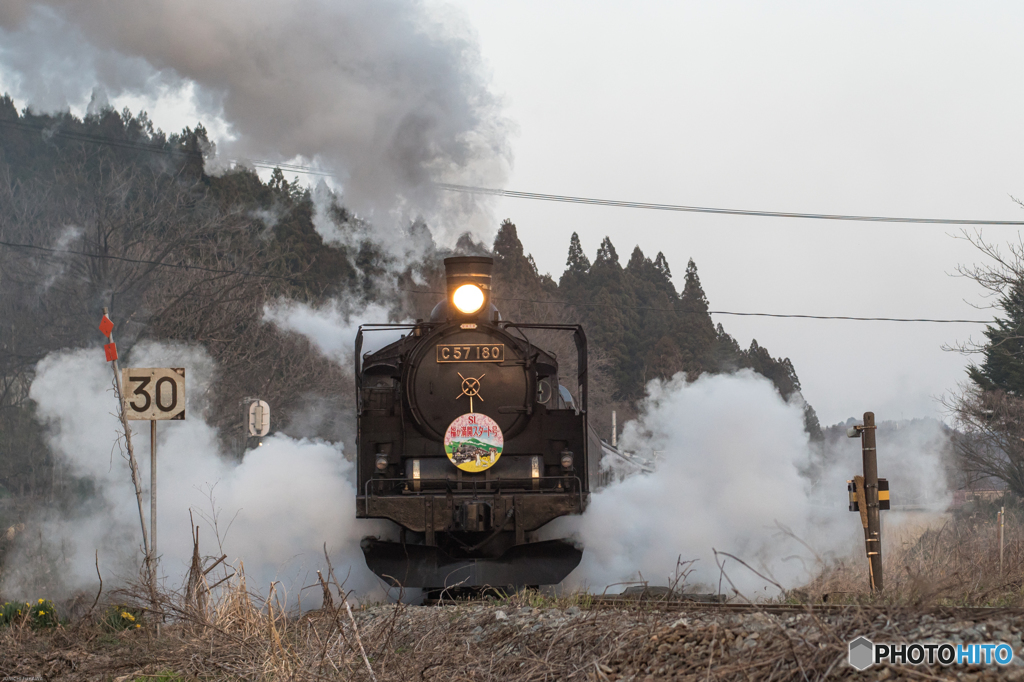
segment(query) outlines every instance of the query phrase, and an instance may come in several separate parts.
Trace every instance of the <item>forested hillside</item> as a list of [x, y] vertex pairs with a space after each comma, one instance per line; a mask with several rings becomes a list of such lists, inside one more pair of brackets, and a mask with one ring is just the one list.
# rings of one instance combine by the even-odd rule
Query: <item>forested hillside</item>
[[[400, 262], [374, 241], [370, 230], [338, 203], [319, 210], [310, 190], [276, 171], [269, 183], [247, 168], [210, 175], [205, 163], [213, 148], [202, 126], [169, 136], [155, 129], [145, 115], [107, 110], [85, 117], [18, 113], [9, 97], [0, 99], [0, 352], [0, 495], [57, 499], [80, 482], [65, 480], [44, 444], [28, 393], [35, 365], [53, 350], [98, 347], [103, 341], [96, 328], [103, 307], [110, 307], [122, 356], [137, 342], [148, 339], [202, 344], [219, 366], [209, 417], [222, 431], [226, 447], [238, 455], [246, 443], [240, 434], [240, 400], [256, 395], [273, 404], [276, 428], [285, 430], [313, 410], [323, 417], [313, 425], [304, 420], [305, 435], [349, 439], [351, 370], [326, 359], [301, 336], [282, 332], [262, 319], [265, 304], [284, 298], [319, 305], [342, 299], [349, 311], [373, 302], [392, 311], [392, 319], [425, 318], [443, 287], [443, 256], [487, 252], [496, 258], [495, 300], [507, 320], [581, 322], [590, 340], [593, 418], [602, 435], [607, 436], [612, 408], [620, 411], [620, 425], [633, 411], [647, 381], [684, 372], [688, 378], [747, 367], [769, 378], [787, 400], [801, 389], [790, 360], [775, 358], [755, 341], [746, 350], [711, 320], [695, 262], [688, 262], [678, 288], [664, 254], [650, 258], [635, 247], [624, 266], [613, 244], [606, 237], [591, 263], [575, 234], [568, 248], [566, 270], [556, 279], [539, 273], [509, 220], [502, 223], [491, 246], [464, 236], [452, 251], [436, 247], [425, 224], [409, 225], [409, 239], [423, 245], [421, 262]], [[343, 243], [325, 243], [314, 223], [318, 211], [352, 237]], [[817, 418], [808, 406], [805, 425], [813, 438], [821, 438]]]

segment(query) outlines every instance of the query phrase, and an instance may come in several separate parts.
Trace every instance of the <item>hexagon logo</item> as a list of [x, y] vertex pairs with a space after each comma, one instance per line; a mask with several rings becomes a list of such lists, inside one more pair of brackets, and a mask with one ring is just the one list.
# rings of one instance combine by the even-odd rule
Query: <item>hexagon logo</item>
[[860, 671], [865, 670], [873, 664], [873, 643], [865, 637], [861, 636], [849, 643], [849, 661], [850, 665]]

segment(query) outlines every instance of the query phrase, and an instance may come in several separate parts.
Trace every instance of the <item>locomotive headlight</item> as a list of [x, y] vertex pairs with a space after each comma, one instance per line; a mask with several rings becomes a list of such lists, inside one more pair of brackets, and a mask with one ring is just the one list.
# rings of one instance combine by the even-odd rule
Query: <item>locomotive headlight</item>
[[561, 466], [565, 469], [571, 469], [573, 465], [573, 453], [566, 449], [561, 452]]
[[459, 311], [465, 314], [471, 314], [480, 310], [484, 303], [484, 294], [480, 287], [474, 284], [465, 284], [458, 287], [452, 296], [452, 302]]
[[388, 464], [388, 456], [385, 454], [378, 454], [376, 457], [375, 465], [378, 471], [383, 472], [387, 468]]

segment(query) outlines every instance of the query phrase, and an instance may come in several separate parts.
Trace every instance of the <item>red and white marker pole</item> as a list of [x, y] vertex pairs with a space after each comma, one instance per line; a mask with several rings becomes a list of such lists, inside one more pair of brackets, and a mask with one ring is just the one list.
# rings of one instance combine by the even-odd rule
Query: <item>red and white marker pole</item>
[[131, 438], [131, 431], [124, 408], [121, 378], [116, 347], [112, 335], [114, 325], [108, 316], [108, 310], [105, 306], [99, 329], [109, 341], [104, 347], [107, 362], [113, 362], [113, 367], [118, 404], [118, 412], [123, 428], [129, 460], [129, 464], [133, 483], [135, 487], [139, 511], [146, 562], [147, 572], [151, 590], [155, 600], [155, 573], [154, 558], [151, 553], [144, 514], [143, 497], [137, 462], [135, 458]]

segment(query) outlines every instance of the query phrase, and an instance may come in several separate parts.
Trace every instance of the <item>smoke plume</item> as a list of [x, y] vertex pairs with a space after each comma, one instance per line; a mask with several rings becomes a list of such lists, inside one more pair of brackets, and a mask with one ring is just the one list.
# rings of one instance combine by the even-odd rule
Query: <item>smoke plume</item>
[[[729, 579], [741, 593], [751, 598], [778, 593], [776, 588], [736, 561], [715, 552], [731, 554], [788, 589], [808, 580], [824, 561], [863, 551], [863, 537], [858, 516], [847, 511], [846, 481], [861, 470], [859, 440], [826, 455], [809, 441], [803, 425], [803, 405], [784, 402], [767, 379], [746, 370], [730, 375], [706, 375], [689, 384], [681, 374], [669, 381], [651, 381], [639, 418], [624, 425], [621, 447], [654, 462], [655, 472], [634, 474], [595, 493], [583, 517], [561, 519], [551, 530], [551, 536], [575, 533], [585, 548], [582, 564], [567, 580], [567, 586], [603, 590], [607, 585], [643, 579], [660, 586], [673, 579], [678, 560], [695, 562], [686, 583], [707, 590], [731, 593]], [[947, 499], [940, 452], [930, 431], [922, 438], [907, 438], [899, 448], [880, 444], [879, 475], [897, 472], [894, 499], [926, 498], [942, 510]], [[900, 522], [900, 511], [886, 512], [889, 530]]]
[[[382, 306], [372, 305], [358, 308], [358, 312], [353, 312], [354, 307], [336, 299], [318, 307], [291, 300], [280, 300], [264, 308], [264, 321], [271, 323], [283, 330], [297, 333], [308, 338], [319, 351], [345, 368], [352, 367], [355, 337], [361, 324], [385, 323], [389, 321], [389, 311]], [[399, 339], [404, 332], [400, 330], [386, 330], [365, 335], [362, 352], [370, 352]]]
[[0, 4], [0, 68], [11, 92], [37, 110], [62, 109], [85, 102], [96, 84], [113, 97], [130, 95], [152, 100], [187, 97], [206, 120], [221, 121], [227, 132], [216, 140], [221, 160], [305, 161], [335, 173], [344, 189], [345, 204], [379, 226], [407, 224], [409, 217], [422, 216], [437, 230], [438, 241], [451, 244], [460, 233], [493, 223], [470, 196], [438, 193], [433, 182], [501, 185], [510, 166], [509, 123], [502, 117], [500, 100], [492, 94], [472, 30], [456, 12], [415, 0], [301, 0], [285, 3], [268, 0], [175, 0], [80, 2], [69, 0], [13, 0]]
[[[269, 436], [238, 463], [221, 456], [215, 429], [204, 421], [204, 411], [216, 378], [216, 367], [203, 350], [191, 346], [139, 343], [126, 360], [126, 367], [186, 367], [187, 420], [158, 423], [158, 545], [161, 573], [172, 587], [181, 585], [192, 555], [189, 510], [201, 527], [200, 542], [204, 555], [228, 554], [228, 562], [237, 567], [243, 562], [250, 587], [266, 592], [271, 580], [278, 580], [293, 603], [299, 589], [325, 567], [323, 548], [325, 542], [339, 577], [349, 576], [346, 587], [364, 594], [378, 590], [379, 584], [366, 567], [358, 543], [364, 535], [382, 533], [382, 523], [356, 521], [353, 464], [345, 459], [340, 444], [278, 435]], [[114, 443], [120, 424], [116, 417], [111, 368], [95, 349], [52, 354], [39, 363], [30, 394], [46, 427], [50, 445], [70, 473], [93, 489], [70, 514], [49, 513], [40, 523], [39, 544], [26, 533], [20, 557], [14, 556], [1, 589], [6, 594], [35, 594], [41, 560], [61, 577], [67, 592], [95, 586], [94, 551], [99, 550], [99, 562], [105, 578], [130, 577], [138, 568], [142, 544], [136, 500], [125, 457]], [[133, 430], [133, 442], [146, 492], [146, 513], [148, 519], [149, 425]], [[307, 592], [303, 601], [315, 605], [319, 597]]]

